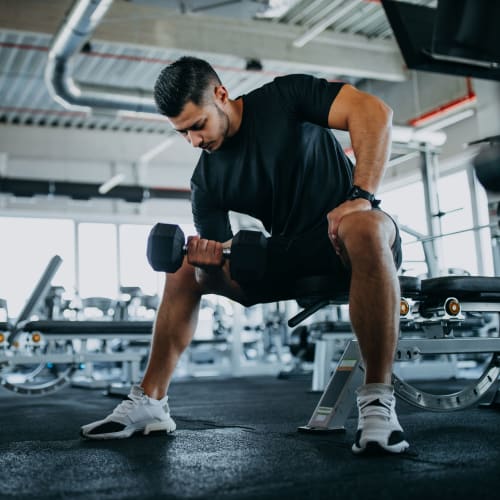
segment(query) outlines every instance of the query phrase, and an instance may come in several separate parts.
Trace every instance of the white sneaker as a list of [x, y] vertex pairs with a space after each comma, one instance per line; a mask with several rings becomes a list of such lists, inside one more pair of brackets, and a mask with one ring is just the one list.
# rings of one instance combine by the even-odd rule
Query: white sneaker
[[395, 398], [392, 386], [383, 384], [367, 384], [357, 389], [357, 403], [359, 415], [358, 426], [354, 443], [351, 450], [357, 454], [368, 452], [373, 453], [381, 452], [400, 453], [404, 452], [409, 446], [408, 442], [405, 440], [402, 428], [399, 423], [395, 410]]
[[153, 431], [165, 431], [168, 433], [172, 432], [176, 429], [176, 425], [170, 415], [168, 404], [168, 395], [161, 400], [156, 400], [144, 394], [142, 387], [133, 385], [127, 399], [123, 401], [115, 408], [113, 412], [104, 419], [82, 426], [80, 433], [82, 437], [93, 439], [114, 439], [127, 438], [131, 436], [136, 432], [142, 431], [146, 435]]

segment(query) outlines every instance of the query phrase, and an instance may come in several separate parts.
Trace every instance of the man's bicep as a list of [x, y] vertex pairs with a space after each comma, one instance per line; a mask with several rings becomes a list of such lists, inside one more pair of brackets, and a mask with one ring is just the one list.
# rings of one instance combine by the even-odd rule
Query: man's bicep
[[331, 104], [328, 116], [328, 124], [330, 128], [340, 130], [348, 130], [349, 120], [349, 114], [355, 111], [356, 107], [361, 105], [364, 93], [358, 90], [351, 85], [345, 84]]
[[374, 116], [382, 109], [388, 108], [379, 98], [375, 96], [357, 89], [351, 85], [345, 83], [331, 104], [328, 116], [328, 127], [340, 130], [348, 130], [354, 118], [364, 115], [369, 116]]

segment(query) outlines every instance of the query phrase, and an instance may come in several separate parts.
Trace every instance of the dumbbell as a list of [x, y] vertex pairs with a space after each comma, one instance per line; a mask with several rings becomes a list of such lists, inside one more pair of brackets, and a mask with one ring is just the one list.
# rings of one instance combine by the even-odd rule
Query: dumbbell
[[[263, 234], [257, 231], [241, 230], [232, 238], [232, 247], [223, 249], [223, 259], [230, 258], [230, 270], [231, 276], [235, 281], [243, 283], [251, 281], [258, 281], [265, 274], [267, 258], [267, 240]], [[147, 259], [153, 270], [174, 273], [182, 266], [183, 258], [187, 251], [184, 233], [178, 225], [157, 223], [152, 229], [149, 235], [147, 245]]]

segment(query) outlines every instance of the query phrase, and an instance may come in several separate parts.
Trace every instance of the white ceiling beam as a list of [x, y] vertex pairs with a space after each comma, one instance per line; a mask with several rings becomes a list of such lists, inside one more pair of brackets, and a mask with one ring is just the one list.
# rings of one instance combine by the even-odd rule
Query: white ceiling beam
[[[170, 15], [153, 22], [153, 26], [148, 28], [154, 35], [154, 40], [143, 40], [149, 44], [189, 51], [222, 54], [230, 54], [238, 57], [259, 59], [263, 62], [280, 63], [295, 67], [297, 71], [320, 71], [338, 75], [345, 75], [360, 78], [370, 78], [388, 81], [404, 81], [407, 76], [398, 47], [393, 41], [381, 40], [374, 42], [358, 35], [324, 32], [304, 47], [294, 47], [293, 43], [301, 34], [301, 28], [282, 24], [253, 21], [231, 21], [219, 18], [178, 15]], [[124, 26], [117, 35], [114, 30], [100, 31], [105, 29], [106, 19], [96, 33], [96, 37], [116, 40], [117, 36], [123, 38], [123, 33], [127, 31]]]
[[[265, 62], [282, 63], [288, 73], [292, 66], [295, 71], [318, 71], [360, 78], [371, 78], [388, 81], [404, 81], [407, 76], [403, 60], [395, 42], [391, 40], [371, 40], [359, 35], [336, 33], [327, 30], [303, 47], [294, 47], [293, 43], [303, 32], [301, 27], [261, 20], [238, 20], [203, 15], [184, 15], [168, 9], [116, 0], [95, 32], [95, 38], [111, 42], [169, 48], [189, 52], [202, 52], [208, 54], [228, 54], [244, 58], [256, 58]], [[70, 2], [63, 0], [52, 0], [48, 2], [2, 0], [5, 4], [0, 15], [1, 28], [50, 33], [55, 33]]]

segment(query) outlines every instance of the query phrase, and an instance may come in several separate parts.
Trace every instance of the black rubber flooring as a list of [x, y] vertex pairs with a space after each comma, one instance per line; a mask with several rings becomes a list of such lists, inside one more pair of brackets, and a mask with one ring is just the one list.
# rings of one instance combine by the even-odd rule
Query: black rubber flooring
[[[306, 379], [279, 380], [270, 376], [238, 379], [177, 381], [171, 386], [170, 397], [172, 413], [179, 429], [172, 435], [138, 436], [125, 440], [96, 442], [79, 439], [79, 427], [108, 414], [119, 401], [96, 390], [66, 388], [55, 394], [39, 398], [18, 396], [4, 390], [0, 391], [0, 498], [53, 499], [188, 499], [366, 499], [481, 499], [500, 498], [500, 414], [498, 410], [473, 408], [451, 413], [432, 413], [413, 408], [398, 400], [400, 419], [411, 445], [411, 452], [405, 455], [362, 458], [354, 455], [350, 450], [357, 420], [354, 412], [348, 421], [346, 433], [323, 435], [299, 434], [296, 427], [307, 423], [320, 395], [309, 391], [310, 381]], [[425, 388], [450, 393], [460, 383], [456, 381], [423, 384]]]

